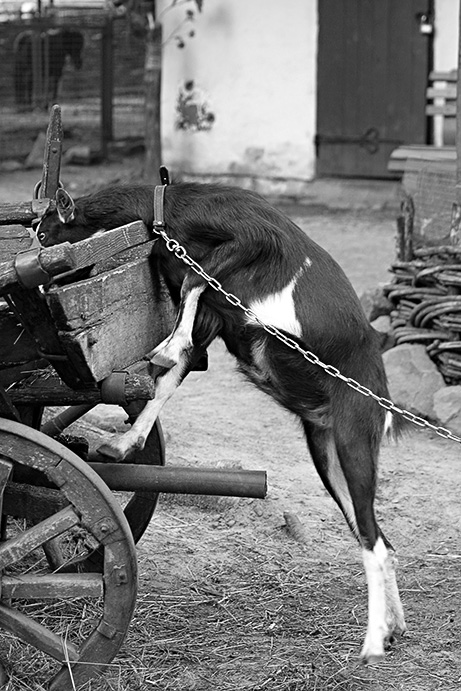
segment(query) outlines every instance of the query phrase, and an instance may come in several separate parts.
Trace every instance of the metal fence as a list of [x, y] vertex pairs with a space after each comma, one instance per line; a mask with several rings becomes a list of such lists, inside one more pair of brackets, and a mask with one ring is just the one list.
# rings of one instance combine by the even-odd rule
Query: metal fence
[[46, 130], [49, 107], [58, 102], [62, 107], [66, 148], [78, 144], [87, 144], [94, 152], [104, 153], [109, 141], [142, 138], [144, 129], [143, 96], [144, 40], [132, 36], [126, 19], [109, 19], [105, 13], [86, 11], [57, 17], [0, 23], [0, 161], [11, 159], [24, 163], [38, 135]]

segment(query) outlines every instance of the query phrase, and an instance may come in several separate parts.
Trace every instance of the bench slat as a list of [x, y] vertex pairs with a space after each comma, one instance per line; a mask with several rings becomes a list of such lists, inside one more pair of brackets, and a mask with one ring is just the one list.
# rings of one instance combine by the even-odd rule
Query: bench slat
[[453, 100], [456, 99], [457, 93], [457, 89], [456, 85], [452, 84], [448, 84], [444, 87], [440, 87], [436, 86], [429, 87], [426, 91], [426, 96], [428, 99], [441, 98], [449, 99]]
[[439, 81], [444, 81], [456, 83], [457, 81], [457, 70], [453, 70], [449, 71], [441, 71], [439, 72], [435, 71], [431, 71], [428, 78], [430, 82]]
[[434, 105], [430, 105], [432, 104], [427, 105], [426, 110], [426, 115], [431, 116], [438, 115], [442, 115], [450, 117], [456, 116], [456, 103], [444, 103], [446, 104]]

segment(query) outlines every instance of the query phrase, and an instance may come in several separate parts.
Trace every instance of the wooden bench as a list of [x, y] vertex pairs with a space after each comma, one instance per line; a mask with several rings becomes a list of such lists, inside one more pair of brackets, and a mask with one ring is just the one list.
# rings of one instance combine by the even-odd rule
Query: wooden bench
[[409, 166], [420, 167], [422, 161], [443, 161], [448, 165], [456, 163], [455, 135], [456, 129], [457, 69], [447, 72], [431, 72], [428, 80], [429, 84], [426, 93], [426, 105], [425, 112], [430, 124], [429, 133], [431, 144], [403, 145], [392, 151], [388, 165], [388, 171], [396, 173], [403, 173]]

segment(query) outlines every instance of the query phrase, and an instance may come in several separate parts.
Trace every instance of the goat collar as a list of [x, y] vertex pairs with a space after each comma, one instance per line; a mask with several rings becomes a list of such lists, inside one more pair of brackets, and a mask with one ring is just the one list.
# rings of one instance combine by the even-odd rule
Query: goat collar
[[166, 185], [159, 185], [154, 187], [154, 219], [153, 224], [154, 228], [165, 228], [164, 213], [164, 193]]
[[164, 195], [165, 187], [170, 184], [169, 172], [166, 166], [162, 165], [159, 170], [160, 179], [163, 185], [155, 186], [154, 193], [154, 219], [153, 224], [154, 228], [165, 228], [164, 213]]

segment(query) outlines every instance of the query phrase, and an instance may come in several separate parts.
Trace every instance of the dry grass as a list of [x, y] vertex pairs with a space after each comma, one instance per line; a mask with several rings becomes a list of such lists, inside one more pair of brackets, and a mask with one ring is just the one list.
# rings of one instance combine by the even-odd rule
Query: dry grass
[[[219, 500], [188, 499], [187, 505], [171, 498], [155, 520], [154, 536], [161, 551], [167, 544], [171, 553], [140, 560], [140, 589], [136, 611], [126, 643], [104, 677], [85, 685], [84, 691], [214, 691], [299, 691], [412, 690], [458, 689], [461, 685], [459, 642], [461, 631], [457, 611], [459, 600], [459, 562], [453, 557], [414, 560], [402, 565], [400, 577], [411, 633], [393, 645], [384, 663], [366, 669], [357, 660], [366, 622], [365, 585], [358, 552], [351, 552], [353, 561], [345, 562], [344, 556], [321, 559], [314, 543], [307, 547], [294, 541], [283, 529], [247, 531], [241, 527], [248, 521], [248, 503], [234, 499], [232, 506]], [[7, 636], [2, 643], [2, 658], [8, 657], [8, 671], [13, 673], [6, 691], [41, 691], [57, 667], [41, 655]], [[40, 615], [47, 624], [65, 634], [84, 638], [98, 616], [97, 604], [77, 602], [63, 608], [52, 602]], [[237, 521], [230, 529], [219, 520], [230, 512]], [[180, 528], [164, 532], [175, 520]], [[181, 565], [167, 569], [172, 558]]]

